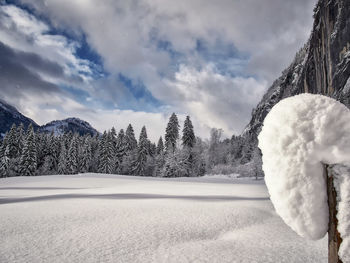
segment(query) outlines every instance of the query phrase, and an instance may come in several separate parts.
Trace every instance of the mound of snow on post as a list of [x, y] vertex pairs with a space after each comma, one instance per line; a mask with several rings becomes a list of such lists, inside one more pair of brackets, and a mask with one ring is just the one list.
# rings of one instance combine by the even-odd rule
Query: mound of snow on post
[[326, 181], [323, 170], [323, 163], [329, 164], [342, 163], [350, 161], [350, 111], [342, 104], [330, 98], [321, 95], [301, 94], [281, 101], [273, 107], [265, 119], [263, 128], [259, 136], [259, 146], [263, 154], [263, 169], [265, 173], [265, 180], [273, 203], [277, 212], [288, 225], [301, 236], [313, 239], [320, 239], [327, 233], [328, 225], [328, 211]]

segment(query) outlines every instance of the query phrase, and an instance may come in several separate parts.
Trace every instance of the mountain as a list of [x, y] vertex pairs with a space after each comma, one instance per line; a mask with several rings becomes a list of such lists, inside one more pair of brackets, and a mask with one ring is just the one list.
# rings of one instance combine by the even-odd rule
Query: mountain
[[67, 132], [79, 133], [81, 135], [90, 134], [91, 136], [95, 136], [99, 132], [95, 129], [87, 122], [77, 118], [66, 118], [68, 119], [60, 120], [56, 120], [48, 123], [40, 127], [40, 131], [45, 132], [54, 132], [54, 134], [59, 135], [63, 134]]
[[302, 93], [313, 93], [322, 94], [334, 98], [350, 107], [350, 0], [320, 0], [317, 4], [314, 10], [314, 22], [312, 31], [309, 40], [305, 45], [296, 55], [295, 59], [287, 69], [283, 71], [282, 76], [276, 80], [268, 90], [252, 113], [252, 118], [239, 139], [247, 150], [241, 154], [242, 160], [252, 161], [254, 155], [257, 151], [257, 137], [260, 131], [265, 117], [274, 105], [284, 98]]
[[27, 128], [31, 122], [32, 126], [37, 129], [39, 125], [29, 118], [23, 115], [14, 107], [10, 105], [2, 100], [0, 100], [0, 137], [8, 131], [14, 123], [18, 126], [22, 123], [23, 123], [25, 128]]
[[91, 126], [88, 122], [81, 120], [77, 118], [69, 118], [62, 120], [56, 120], [41, 126], [35, 123], [34, 121], [20, 113], [15, 107], [10, 105], [4, 101], [0, 99], [0, 138], [9, 130], [13, 124], [19, 125], [23, 123], [26, 130], [31, 122], [33, 126], [36, 130], [43, 132], [53, 132], [57, 135], [63, 134], [68, 131], [79, 133], [80, 135], [89, 134], [93, 136], [99, 132]]

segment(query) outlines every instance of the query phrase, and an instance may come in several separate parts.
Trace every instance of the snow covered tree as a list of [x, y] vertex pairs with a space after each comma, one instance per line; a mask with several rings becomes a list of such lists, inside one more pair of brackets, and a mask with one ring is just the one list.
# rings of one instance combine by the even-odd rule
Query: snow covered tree
[[17, 131], [17, 144], [18, 152], [18, 156], [21, 156], [22, 150], [24, 146], [25, 132], [23, 123], [22, 123], [18, 126]]
[[121, 173], [122, 171], [122, 165], [123, 159], [126, 154], [126, 140], [125, 136], [124, 131], [125, 130], [121, 129], [118, 134], [115, 152], [115, 172], [117, 173]]
[[162, 137], [160, 137], [158, 141], [156, 152], [157, 154], [158, 155], [164, 152], [164, 146]]
[[167, 153], [165, 158], [165, 162], [162, 175], [164, 177], [182, 177], [187, 176], [187, 172], [186, 167], [184, 163], [183, 151], [177, 149], [172, 153]]
[[184, 124], [182, 140], [182, 145], [185, 147], [193, 148], [195, 143], [196, 138], [195, 137], [193, 126], [189, 116], [187, 116], [185, 121]]
[[0, 158], [0, 177], [7, 177], [9, 174], [9, 166], [10, 162], [9, 153], [9, 146], [4, 144], [2, 144], [0, 148], [0, 153], [1, 151]]
[[67, 150], [65, 144], [64, 138], [62, 137], [61, 141], [61, 145], [59, 157], [58, 164], [58, 172], [59, 174], [63, 174], [67, 173]]
[[167, 152], [175, 152], [176, 148], [177, 141], [179, 137], [179, 124], [178, 119], [175, 113], [173, 113], [170, 118], [166, 128], [165, 141], [165, 147]]
[[7, 133], [6, 138], [7, 144], [9, 147], [9, 157], [10, 159], [19, 157], [18, 156], [19, 149], [18, 140], [18, 136], [16, 124], [13, 124], [9, 132]]
[[350, 110], [343, 104], [331, 98], [319, 95], [307, 94], [302, 94], [279, 101], [271, 110], [266, 117], [258, 139], [263, 158], [263, 168], [265, 175], [265, 181], [268, 188], [271, 200], [277, 212], [288, 225], [300, 236], [315, 240], [323, 238], [328, 232], [329, 242], [329, 262], [350, 262], [350, 236], [349, 232], [350, 226], [350, 166]]
[[206, 157], [207, 147], [203, 141], [198, 137], [196, 138], [196, 142], [193, 149], [194, 157], [193, 172], [193, 176], [202, 176], [205, 174], [206, 170]]
[[136, 140], [133, 128], [131, 124], [129, 124], [126, 130], [125, 135], [125, 150], [128, 151], [126, 152], [131, 151], [137, 148], [137, 140]]
[[140, 134], [138, 146], [136, 159], [133, 166], [133, 174], [135, 175], [142, 176], [146, 176], [148, 149], [148, 140], [147, 135], [146, 128], [147, 127], [143, 126]]
[[220, 156], [220, 147], [222, 132], [222, 131], [223, 130], [214, 128], [212, 129], [211, 130], [211, 135], [209, 143], [208, 155], [208, 159], [207, 164], [209, 169], [218, 164], [221, 163]]
[[20, 171], [22, 176], [32, 176], [36, 175], [37, 167], [37, 156], [36, 147], [35, 143], [36, 143], [34, 130], [32, 124], [30, 124], [28, 128], [27, 134], [25, 139], [21, 157], [20, 162]]
[[83, 143], [80, 148], [80, 154], [81, 156], [80, 161], [81, 159], [80, 167], [80, 171], [84, 173], [89, 172], [92, 159], [92, 152], [90, 139], [92, 138], [88, 135], [89, 136], [85, 136]]
[[113, 149], [113, 144], [112, 135], [109, 131], [108, 133], [105, 131], [100, 142], [99, 151], [99, 172], [102, 173], [110, 174], [112, 173], [114, 168]]
[[98, 172], [99, 165], [100, 151], [100, 143], [101, 139], [99, 134], [97, 134], [92, 138], [91, 139], [91, 155], [92, 157], [90, 166], [91, 168], [91, 172]]
[[78, 135], [76, 134], [74, 134], [72, 138], [68, 149], [67, 156], [67, 173], [72, 174], [76, 174], [79, 172], [78, 159]]

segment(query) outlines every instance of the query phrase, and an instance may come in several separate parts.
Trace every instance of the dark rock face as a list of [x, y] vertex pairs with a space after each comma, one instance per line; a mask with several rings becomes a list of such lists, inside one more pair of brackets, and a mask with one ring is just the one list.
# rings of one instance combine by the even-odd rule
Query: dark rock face
[[19, 124], [23, 123], [25, 130], [31, 123], [36, 130], [39, 126], [34, 121], [29, 118], [28, 118], [23, 115], [14, 107], [1, 100], [0, 101], [0, 138], [9, 130], [13, 124], [16, 124], [16, 126], [21, 125]]
[[350, 2], [346, 0], [337, 0], [329, 1], [321, 0], [317, 5], [315, 11], [315, 18], [313, 31], [309, 43], [309, 51], [304, 70], [301, 78], [298, 84], [300, 93], [305, 92], [315, 93], [327, 95], [335, 98], [350, 107], [349, 98], [350, 92], [346, 89], [346, 84], [349, 79], [350, 73]]
[[297, 53], [295, 58], [291, 65], [283, 72], [281, 77], [274, 82], [252, 113], [252, 118], [241, 136], [245, 144], [249, 144], [253, 150], [257, 148], [257, 137], [260, 132], [264, 119], [274, 105], [284, 98], [302, 93], [313, 93], [326, 95], [336, 99], [350, 107], [350, 0], [320, 0], [315, 8], [313, 29], [309, 40], [303, 48]]

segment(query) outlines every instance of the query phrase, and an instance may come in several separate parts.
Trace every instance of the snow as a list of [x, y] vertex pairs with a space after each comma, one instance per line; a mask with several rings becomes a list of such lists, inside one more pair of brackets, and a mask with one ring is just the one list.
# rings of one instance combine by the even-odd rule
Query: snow
[[327, 239], [315, 242], [309, 241], [300, 237], [287, 227], [274, 211], [263, 180], [237, 179], [221, 176], [207, 176], [200, 178], [181, 178], [171, 179], [92, 174], [82, 175], [22, 177], [0, 179], [0, 262], [166, 262], [327, 262]]
[[259, 136], [259, 146], [263, 154], [263, 169], [265, 173], [265, 179], [271, 199], [276, 211], [289, 226], [300, 235], [312, 239], [320, 239], [327, 233], [328, 225], [328, 210], [326, 186], [322, 163], [332, 164], [348, 162], [350, 157], [350, 112], [344, 105], [330, 98], [320, 95], [303, 94], [285, 99], [276, 104], [265, 118], [264, 125]]
[[55, 120], [48, 123], [41, 127], [41, 130], [54, 133], [54, 135], [63, 135], [70, 124], [76, 125], [76, 126], [89, 131], [94, 134], [98, 134], [98, 132], [87, 122], [78, 118], [66, 118], [68, 119], [60, 120]]

